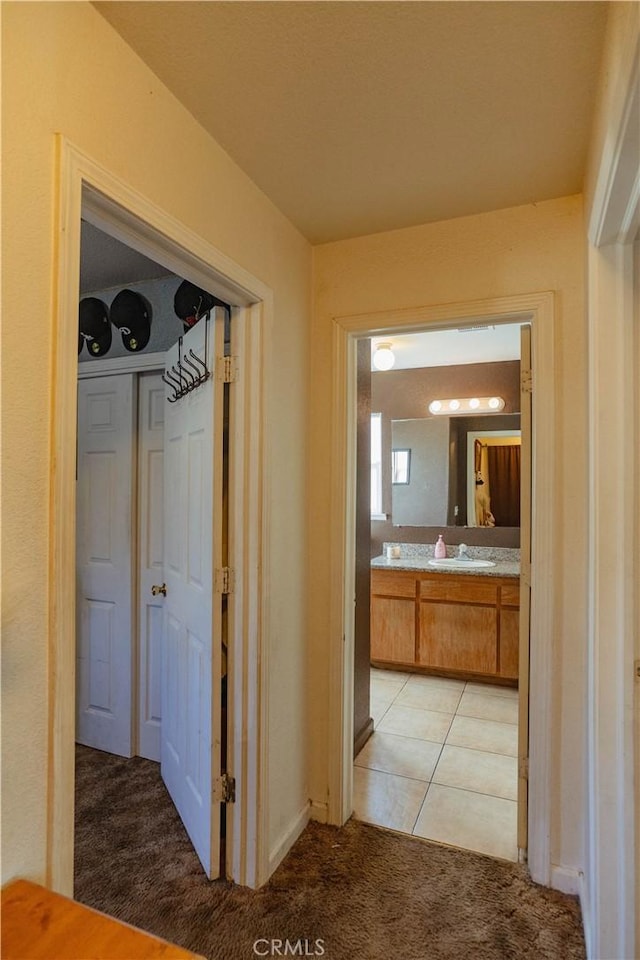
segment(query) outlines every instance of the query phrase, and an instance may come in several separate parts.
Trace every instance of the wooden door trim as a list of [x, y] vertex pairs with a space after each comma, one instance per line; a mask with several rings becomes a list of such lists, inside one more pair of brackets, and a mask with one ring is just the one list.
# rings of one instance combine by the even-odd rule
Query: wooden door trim
[[[616, 65], [604, 97], [606, 125], [599, 154], [593, 157], [595, 179], [588, 217], [587, 279], [588, 283], [589, 494], [586, 515], [588, 526], [588, 629], [586, 641], [587, 727], [586, 869], [570, 891], [580, 891], [588, 956], [639, 956], [640, 944], [640, 912], [637, 907], [640, 891], [640, 776], [638, 744], [634, 763], [633, 703], [637, 712], [640, 690], [634, 662], [640, 655], [637, 626], [639, 617], [637, 532], [640, 525], [640, 464], [632, 452], [640, 431], [640, 413], [637, 387], [639, 358], [637, 313], [634, 309], [633, 243], [640, 229], [640, 175], [638, 171], [638, 117], [640, 113], [640, 21], [637, 5], [617, 4], [609, 43], [605, 50], [604, 66]], [[629, 505], [636, 505], [633, 518]]]

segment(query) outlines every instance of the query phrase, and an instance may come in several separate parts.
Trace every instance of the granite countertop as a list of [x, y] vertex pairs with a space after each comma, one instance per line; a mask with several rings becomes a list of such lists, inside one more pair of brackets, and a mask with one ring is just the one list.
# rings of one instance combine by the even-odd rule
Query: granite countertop
[[[371, 560], [371, 569], [425, 572], [440, 574], [451, 574], [467, 576], [500, 577], [518, 578], [520, 574], [520, 551], [516, 549], [481, 547], [468, 547], [468, 553], [474, 559], [482, 559], [494, 562], [496, 566], [469, 568], [446, 568], [429, 565], [429, 561], [434, 555], [434, 546], [427, 544], [390, 544], [384, 543], [383, 550], [389, 545], [400, 546], [401, 556], [397, 559], [388, 559], [384, 554]], [[457, 553], [457, 547], [447, 547], [448, 558], [454, 558]]]
[[488, 577], [509, 577], [518, 578], [520, 574], [520, 566], [519, 562], [495, 561], [495, 566], [490, 567], [462, 568], [446, 568], [429, 565], [429, 558], [407, 557], [396, 559], [388, 559], [380, 555], [371, 561], [371, 569], [378, 569], [425, 572], [448, 575], [452, 574], [465, 576], [469, 575]]

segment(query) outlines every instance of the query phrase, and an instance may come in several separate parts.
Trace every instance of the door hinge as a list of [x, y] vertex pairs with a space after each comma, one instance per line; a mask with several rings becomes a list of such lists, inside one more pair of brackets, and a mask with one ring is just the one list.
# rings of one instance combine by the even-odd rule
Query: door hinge
[[236, 798], [236, 780], [227, 773], [225, 773], [214, 780], [213, 791], [214, 801], [222, 803], [234, 803]]
[[521, 370], [520, 384], [521, 388], [521, 392], [526, 393], [532, 393], [533, 382], [532, 375], [532, 370], [528, 369]]
[[529, 757], [520, 757], [518, 764], [518, 775], [520, 779], [529, 780]]
[[634, 669], [635, 677], [636, 679], [640, 680], [640, 660], [636, 660], [634, 665]]
[[233, 356], [219, 356], [216, 361], [216, 378], [224, 383], [236, 382], [238, 378], [238, 373], [236, 360], [238, 359]]
[[215, 592], [222, 594], [230, 594], [234, 592], [235, 580], [235, 574], [233, 570], [228, 567], [224, 567], [216, 570], [215, 575]]

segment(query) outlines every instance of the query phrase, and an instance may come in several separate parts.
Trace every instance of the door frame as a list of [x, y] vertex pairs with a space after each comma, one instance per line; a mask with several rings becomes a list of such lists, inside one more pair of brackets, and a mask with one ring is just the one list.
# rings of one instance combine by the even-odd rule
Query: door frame
[[413, 330], [471, 326], [481, 323], [531, 323], [532, 333], [533, 403], [532, 458], [532, 560], [530, 572], [521, 568], [521, 577], [530, 575], [531, 601], [529, 692], [529, 756], [528, 864], [533, 880], [549, 886], [551, 875], [550, 829], [550, 795], [552, 724], [552, 646], [556, 614], [554, 570], [547, 558], [554, 556], [557, 501], [555, 493], [556, 459], [554, 325], [555, 308], [553, 291], [486, 300], [445, 304], [334, 318], [333, 341], [331, 524], [331, 587], [329, 672], [329, 822], [343, 824], [352, 814], [353, 770], [353, 684], [355, 565], [356, 420], [356, 342], [358, 338], [407, 333]]
[[640, 35], [637, 12], [628, 22], [623, 49], [618, 51], [610, 120], [594, 177], [587, 236], [589, 391], [589, 493], [588, 508], [589, 554], [587, 664], [587, 801], [586, 862], [581, 894], [588, 957], [637, 957], [640, 946], [640, 913], [637, 906], [640, 893], [640, 831], [637, 818], [640, 810], [640, 747], [634, 738], [634, 713], [640, 711], [640, 640], [635, 635], [640, 615], [640, 563], [636, 538], [640, 523], [640, 464], [633, 444], [640, 434], [640, 416], [638, 387], [640, 336], [634, 304], [634, 240], [640, 233], [640, 123]]
[[229, 603], [228, 767], [236, 779], [236, 803], [227, 805], [226, 874], [236, 882], [256, 888], [268, 878], [268, 794], [267, 709], [268, 647], [264, 633], [264, 584], [268, 579], [267, 529], [263, 509], [265, 478], [262, 438], [265, 418], [263, 339], [268, 341], [273, 319], [273, 294], [270, 288], [187, 227], [87, 156], [62, 135], [56, 136], [57, 224], [55, 239], [56, 288], [54, 304], [50, 514], [49, 673], [49, 749], [47, 821], [47, 886], [64, 894], [73, 895], [75, 733], [75, 492], [78, 358], [76, 348], [81, 216], [111, 235], [201, 287], [211, 287], [232, 306], [232, 352], [236, 359], [237, 379], [230, 394], [230, 430], [235, 442], [230, 446], [229, 555], [236, 586]]

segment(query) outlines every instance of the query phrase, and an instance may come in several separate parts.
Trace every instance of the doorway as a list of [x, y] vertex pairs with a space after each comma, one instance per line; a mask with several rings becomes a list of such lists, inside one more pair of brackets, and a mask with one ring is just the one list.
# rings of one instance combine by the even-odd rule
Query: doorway
[[[371, 517], [366, 561], [371, 564], [370, 637], [372, 737], [360, 748], [358, 656], [356, 651], [354, 816], [370, 823], [515, 861], [526, 846], [526, 835], [517, 839], [518, 759], [518, 667], [520, 487], [531, 479], [521, 471], [521, 441], [528, 450], [528, 417], [522, 417], [526, 434], [521, 438], [521, 325], [488, 323], [467, 331], [454, 328], [390, 336], [394, 362], [392, 369], [377, 369], [379, 337], [372, 339], [369, 354], [371, 410], [371, 507], [360, 505]], [[434, 561], [434, 543], [444, 535], [448, 560]], [[363, 598], [356, 592], [356, 631], [360, 604], [369, 604], [368, 590]], [[359, 469], [357, 503], [368, 480]], [[358, 396], [359, 417], [367, 415]], [[442, 561], [452, 569], [433, 566]]]
[[[228, 542], [230, 562], [235, 572], [234, 591], [228, 603], [229, 643], [229, 728], [228, 765], [237, 772], [237, 801], [226, 808], [227, 837], [226, 860], [228, 876], [237, 882], [258, 887], [269, 875], [265, 845], [267, 764], [263, 756], [262, 732], [265, 728], [265, 699], [258, 695], [267, 674], [268, 651], [262, 649], [262, 633], [255, 628], [254, 607], [261, 604], [262, 588], [258, 577], [264, 550], [263, 531], [254, 525], [260, 515], [262, 464], [261, 443], [246, 441], [261, 436], [262, 424], [261, 367], [263, 325], [270, 320], [271, 290], [60, 138], [61, 184], [58, 248], [59, 270], [53, 441], [57, 452], [52, 483], [52, 563], [56, 573], [51, 598], [51, 696], [52, 740], [48, 884], [67, 895], [73, 891], [73, 819], [75, 671], [75, 486], [76, 458], [77, 304], [78, 286], [81, 218], [203, 288], [214, 286], [228, 302], [234, 303], [231, 351], [235, 359], [236, 382], [229, 415], [239, 442], [228, 472], [236, 489], [247, 490], [243, 497], [230, 497]], [[252, 785], [251, 792], [243, 787], [248, 777]]]
[[[533, 510], [531, 562], [527, 545], [521, 544], [521, 586], [531, 593], [530, 659], [525, 650], [520, 658], [520, 670], [529, 670], [531, 703], [529, 734], [531, 773], [528, 795], [528, 859], [531, 874], [536, 881], [548, 884], [551, 870], [548, 829], [549, 811], [548, 782], [551, 736], [548, 705], [550, 674], [550, 642], [554, 613], [552, 578], [542, 559], [553, 551], [554, 420], [553, 405], [554, 335], [554, 294], [545, 293], [459, 304], [447, 304], [336, 319], [334, 330], [334, 421], [346, 429], [334, 431], [332, 485], [335, 534], [332, 543], [332, 582], [335, 587], [335, 601], [331, 610], [332, 634], [331, 661], [332, 693], [341, 710], [332, 711], [329, 813], [330, 822], [344, 823], [353, 811], [353, 697], [355, 524], [356, 450], [355, 438], [356, 346], [358, 338], [374, 336], [380, 338], [424, 328], [441, 329], [454, 323], [461, 328], [484, 323], [516, 322], [532, 324], [532, 369], [536, 387], [533, 395], [532, 440], [533, 455], [532, 503], [545, 503], [546, 510]], [[524, 764], [518, 776], [525, 780], [528, 772]]]
[[[225, 818], [220, 784], [230, 775], [226, 768], [226, 620], [222, 614], [227, 598], [221, 579], [226, 518], [229, 441], [223, 442], [230, 381], [215, 370], [222, 362], [230, 309], [214, 296], [177, 276], [136, 281], [139, 256], [95, 229], [81, 249], [81, 295], [79, 311], [78, 468], [77, 497], [77, 742], [91, 748], [125, 757], [141, 755], [160, 764], [159, 772], [209, 879], [227, 874], [221, 858], [221, 825]], [[85, 273], [107, 278], [116, 285], [86, 290]], [[138, 373], [139, 357], [160, 366], [160, 373]], [[101, 366], [115, 361], [117, 373]]]
[[[78, 742], [125, 757], [136, 755], [160, 762], [163, 625], [166, 592], [164, 563], [165, 515], [179, 508], [179, 491], [164, 503], [164, 460], [166, 411], [173, 409], [175, 387], [163, 381], [166, 351], [180, 341], [187, 353], [186, 333], [197, 323], [225, 325], [225, 350], [229, 343], [229, 307], [218, 316], [211, 296], [84, 221], [81, 241], [78, 377], [78, 485], [77, 489], [78, 641], [78, 704], [76, 730]], [[198, 388], [198, 367], [182, 363], [188, 392]], [[223, 385], [223, 406], [228, 407], [229, 384]], [[220, 492], [219, 513], [229, 500]], [[223, 460], [221, 477], [228, 473]], [[95, 337], [95, 320], [101, 333]]]

